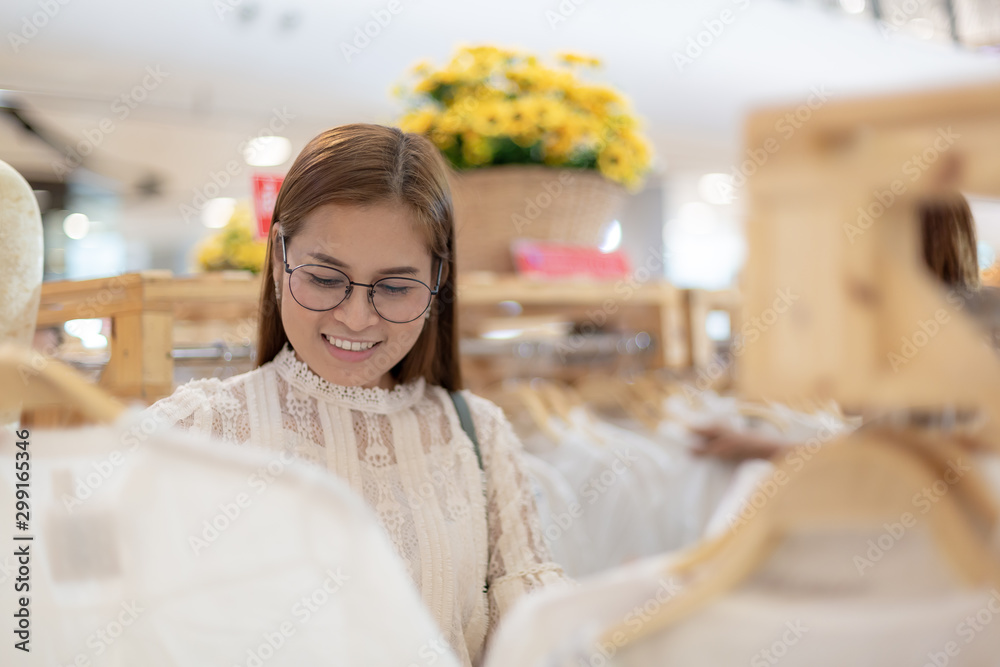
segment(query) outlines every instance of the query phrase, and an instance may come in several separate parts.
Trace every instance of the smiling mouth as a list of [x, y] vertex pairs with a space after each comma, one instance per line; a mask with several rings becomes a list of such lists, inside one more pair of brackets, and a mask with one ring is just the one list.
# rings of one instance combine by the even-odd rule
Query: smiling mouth
[[378, 342], [368, 342], [350, 341], [333, 337], [325, 334], [323, 336], [332, 346], [349, 351], [363, 351], [371, 348], [378, 344]]

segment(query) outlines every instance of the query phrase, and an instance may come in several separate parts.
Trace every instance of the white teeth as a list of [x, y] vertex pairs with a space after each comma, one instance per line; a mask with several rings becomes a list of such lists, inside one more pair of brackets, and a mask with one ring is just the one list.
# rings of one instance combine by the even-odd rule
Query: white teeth
[[359, 351], [366, 350], [374, 346], [377, 343], [369, 343], [355, 342], [334, 338], [325, 334], [324, 336], [331, 345], [339, 348], [351, 351]]

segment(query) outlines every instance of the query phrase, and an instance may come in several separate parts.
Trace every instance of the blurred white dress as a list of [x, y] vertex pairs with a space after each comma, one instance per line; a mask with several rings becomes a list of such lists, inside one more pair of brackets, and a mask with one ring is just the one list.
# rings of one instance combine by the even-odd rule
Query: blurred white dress
[[504, 621], [487, 657], [486, 667], [704, 667], [770, 666], [795, 667], [882, 667], [893, 665], [968, 667], [995, 667], [1000, 650], [1000, 591], [993, 589], [964, 590], [942, 559], [919, 523], [890, 544], [885, 532], [806, 535], [787, 540], [747, 582], [668, 628], [628, 645], [615, 633], [604, 641], [599, 639], [618, 624], [636, 631], [683, 590], [684, 580], [671, 572], [672, 555], [654, 557], [584, 580], [577, 589], [547, 591], [526, 600]]
[[693, 455], [692, 450], [701, 440], [683, 424], [699, 425], [722, 424], [733, 430], [791, 442], [826, 441], [848, 429], [847, 423], [830, 414], [801, 414], [778, 404], [768, 408], [783, 428], [741, 414], [737, 400], [702, 391], [700, 404], [692, 407], [680, 396], [669, 399], [669, 413], [680, 417], [682, 421], [664, 420], [654, 434], [634, 421], [601, 419], [580, 408], [571, 409], [566, 422], [552, 416], [545, 431], [528, 427], [522, 432], [529, 470], [539, 490], [539, 504], [545, 538], [556, 559], [573, 578], [585, 577], [638, 559], [690, 546], [707, 534], [714, 534], [728, 525], [727, 520], [742, 498], [750, 493], [759, 478], [773, 468], [765, 461], [734, 462]]
[[223, 380], [210, 379], [191, 381], [149, 408], [153, 417], [233, 443], [249, 443], [287, 452], [320, 465], [340, 476], [371, 505], [456, 654], [464, 665], [477, 663], [495, 621], [523, 594], [566, 579], [560, 567], [552, 561], [542, 533], [532, 489], [520, 458], [521, 445], [499, 407], [465, 391], [482, 452], [485, 475], [480, 470], [470, 441], [463, 431], [448, 391], [420, 380], [391, 389], [334, 386], [311, 371], [286, 344], [275, 359], [248, 373]]
[[[134, 409], [113, 425], [58, 431], [31, 430], [23, 450], [9, 431], [0, 431], [0, 513], [10, 521], [0, 565], [0, 612], [9, 626], [0, 653], [1, 665], [120, 667], [298, 667], [306, 665], [431, 666], [455, 667], [459, 664], [371, 511], [340, 479], [275, 452], [214, 442], [195, 434], [166, 432], [140, 411]], [[28, 462], [28, 531], [14, 530], [16, 491], [15, 464]], [[21, 596], [28, 597], [29, 653], [13, 647], [24, 639], [11, 632]], [[23, 560], [13, 554], [17, 548], [28, 551]], [[13, 541], [12, 534], [33, 539]]]

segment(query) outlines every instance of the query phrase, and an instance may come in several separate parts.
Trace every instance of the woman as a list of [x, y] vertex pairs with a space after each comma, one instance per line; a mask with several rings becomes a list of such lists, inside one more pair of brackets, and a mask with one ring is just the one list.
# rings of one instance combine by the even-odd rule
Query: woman
[[525, 593], [564, 579], [561, 568], [551, 561], [542, 535], [531, 490], [519, 458], [520, 444], [498, 406], [464, 391], [481, 451], [483, 473], [470, 439], [464, 433], [449, 391], [461, 389], [457, 347], [453, 210], [444, 161], [428, 139], [393, 128], [354, 123], [323, 132], [303, 149], [288, 173], [276, 200], [266, 257], [267, 276], [261, 289], [257, 368], [237, 377], [191, 381], [155, 405], [183, 427], [198, 430], [228, 441], [284, 450], [318, 463], [345, 479], [375, 510], [452, 648], [466, 666], [478, 661], [491, 631], [505, 611]]

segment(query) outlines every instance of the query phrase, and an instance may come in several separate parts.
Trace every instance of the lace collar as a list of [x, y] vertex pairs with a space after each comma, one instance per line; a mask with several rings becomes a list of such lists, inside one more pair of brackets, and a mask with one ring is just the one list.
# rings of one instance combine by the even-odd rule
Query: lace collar
[[369, 412], [387, 414], [410, 408], [424, 395], [425, 380], [421, 378], [406, 384], [400, 384], [391, 390], [377, 387], [371, 388], [337, 385], [326, 380], [315, 373], [303, 362], [297, 359], [290, 346], [287, 342], [272, 362], [279, 375], [295, 387], [319, 399], [353, 409]]

